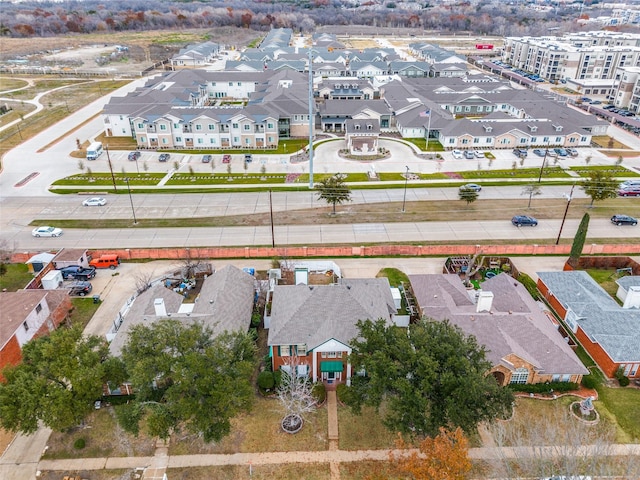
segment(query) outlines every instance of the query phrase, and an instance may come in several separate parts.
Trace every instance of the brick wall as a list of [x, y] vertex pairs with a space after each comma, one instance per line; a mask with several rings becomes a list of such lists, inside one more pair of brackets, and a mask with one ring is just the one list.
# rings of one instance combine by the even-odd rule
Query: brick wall
[[[0, 370], [8, 365], [17, 365], [21, 360], [21, 349], [17, 339], [14, 334], [9, 340], [4, 347], [0, 352]], [[3, 378], [0, 376], [0, 380]]]
[[[106, 254], [117, 254], [123, 261], [132, 260], [178, 259], [188, 258], [221, 259], [246, 258], [271, 258], [284, 256], [290, 258], [376, 257], [385, 256], [447, 256], [470, 255], [477, 253], [478, 248], [474, 245], [375, 245], [373, 246], [313, 246], [291, 247], [227, 247], [128, 249], [98, 250], [90, 252], [94, 257]], [[537, 245], [481, 245], [482, 252], [486, 255], [502, 256], [517, 255], [569, 255], [571, 245]], [[594, 244], [585, 246], [583, 255], [609, 255], [640, 254], [640, 242], [629, 244], [607, 245]], [[11, 261], [15, 263], [23, 263], [37, 252], [13, 253]]]

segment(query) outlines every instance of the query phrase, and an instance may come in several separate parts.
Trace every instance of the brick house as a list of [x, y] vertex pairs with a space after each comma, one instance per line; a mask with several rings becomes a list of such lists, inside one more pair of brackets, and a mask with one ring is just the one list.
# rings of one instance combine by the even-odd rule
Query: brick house
[[278, 285], [274, 287], [272, 300], [268, 339], [273, 371], [287, 367], [293, 356], [297, 357], [299, 374], [309, 374], [313, 382], [322, 381], [328, 384], [344, 383], [349, 384], [353, 373], [348, 357], [352, 350], [348, 343], [359, 334], [356, 326], [357, 320], [373, 320], [384, 319], [389, 325], [393, 324], [397, 311], [388, 281], [385, 277], [373, 279], [339, 279], [338, 283], [330, 285]]
[[557, 381], [578, 383], [588, 371], [554, 325], [522, 284], [509, 275], [503, 273], [482, 282], [482, 290], [467, 290], [457, 274], [434, 274], [409, 276], [420, 314], [436, 320], [447, 320], [462, 329], [465, 334], [474, 336], [480, 345], [485, 345], [487, 352], [487, 358], [493, 365], [490, 371], [501, 386], [511, 383], [530, 384]]
[[15, 365], [21, 362], [21, 354], [23, 345], [33, 338], [45, 335], [54, 330], [67, 319], [68, 315], [72, 308], [71, 301], [67, 290], [46, 290], [33, 289], [0, 293], [0, 312], [2, 312], [2, 320], [0, 324], [0, 370], [8, 365]]
[[623, 368], [625, 375], [631, 378], [640, 378], [640, 276], [628, 277], [618, 280], [618, 296], [624, 295], [622, 306], [617, 302], [584, 271], [565, 271], [561, 272], [538, 272], [538, 288], [555, 311], [564, 321], [567, 326], [574, 334], [578, 341], [594, 360], [607, 377], [613, 377], [619, 368]]

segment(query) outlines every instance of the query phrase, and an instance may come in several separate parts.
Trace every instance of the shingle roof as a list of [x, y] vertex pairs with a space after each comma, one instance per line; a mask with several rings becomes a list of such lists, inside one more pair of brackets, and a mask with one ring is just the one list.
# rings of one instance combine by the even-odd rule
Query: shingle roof
[[[229, 265], [214, 273], [205, 279], [196, 302], [189, 313], [180, 312], [184, 298], [179, 294], [161, 284], [157, 284], [137, 297], [126, 315], [120, 328], [110, 345], [110, 350], [113, 355], [119, 355], [128, 339], [129, 332], [133, 326], [140, 324], [151, 324], [161, 319], [170, 317], [185, 322], [201, 322], [213, 330], [213, 334], [217, 335], [225, 331], [247, 331], [250, 324], [253, 307], [255, 289], [253, 277], [233, 266]], [[157, 316], [154, 301], [159, 298], [163, 299], [167, 316]]]
[[607, 353], [614, 362], [623, 363], [640, 362], [640, 309], [624, 309], [601, 287], [584, 271], [564, 271], [562, 272], [536, 272], [539, 278], [564, 307], [571, 310], [579, 317], [576, 323], [592, 341], [598, 343]]
[[485, 345], [488, 351], [487, 357], [493, 365], [509, 363], [503, 360], [512, 353], [532, 364], [543, 374], [587, 374], [588, 370], [582, 364], [575, 354], [527, 291], [524, 286], [507, 274], [501, 274], [484, 282], [482, 286], [483, 291], [491, 291], [494, 295], [490, 312], [476, 312], [476, 307], [458, 275], [452, 274], [432, 274], [428, 275], [410, 275], [409, 278], [418, 304], [423, 314], [437, 320], [449, 319], [451, 323], [458, 326], [468, 335], [474, 335], [480, 344]]
[[50, 311], [54, 310], [68, 296], [68, 290], [50, 290], [31, 289], [27, 290], [21, 290], [14, 292], [0, 292], [0, 310], [1, 314], [0, 325], [0, 349], [5, 345], [27, 318], [34, 310], [39, 303], [46, 302]]
[[271, 312], [271, 321], [268, 339], [268, 345], [283, 345], [306, 344], [308, 351], [333, 338], [347, 345], [358, 333], [356, 326], [358, 320], [377, 320], [382, 318], [391, 324], [391, 313], [396, 311], [388, 280], [384, 277], [374, 279], [340, 279], [338, 284], [330, 285], [298, 285], [278, 286], [274, 288]]

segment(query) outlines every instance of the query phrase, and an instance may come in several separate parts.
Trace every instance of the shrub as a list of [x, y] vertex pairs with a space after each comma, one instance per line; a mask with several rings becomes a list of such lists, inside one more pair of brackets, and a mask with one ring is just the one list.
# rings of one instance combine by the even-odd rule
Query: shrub
[[622, 376], [622, 377], [618, 379], [619, 383], [619, 384], [621, 387], [625, 387], [629, 385], [630, 384], [630, 380], [628, 377], [624, 376]]
[[582, 381], [583, 382], [581, 382], [584, 387], [590, 389], [595, 389], [598, 384], [598, 382], [596, 378], [591, 374], [583, 376]]
[[275, 385], [275, 388], [279, 387], [281, 383], [282, 379], [282, 373], [279, 369], [278, 371], [273, 372], [274, 381]]
[[313, 385], [312, 391], [312, 395], [318, 404], [320, 404], [324, 402], [326, 398], [326, 388], [324, 384], [320, 382]]
[[257, 309], [253, 311], [251, 319], [251, 327], [257, 328], [260, 325], [262, 318], [259, 311]]
[[269, 371], [262, 371], [258, 376], [257, 382], [259, 387], [264, 390], [269, 390], [275, 387], [275, 381], [273, 372]]
[[336, 388], [336, 393], [337, 397], [340, 401], [344, 403], [348, 403], [348, 398], [350, 393], [349, 391], [349, 387], [345, 384], [338, 384]]
[[86, 443], [85, 439], [83, 438], [78, 438], [74, 443], [74, 448], [78, 450], [82, 449], [85, 447]]
[[529, 393], [538, 393], [563, 392], [577, 390], [578, 388], [578, 384], [571, 382], [547, 382], [549, 383], [535, 384], [510, 384], [509, 388], [515, 391]]

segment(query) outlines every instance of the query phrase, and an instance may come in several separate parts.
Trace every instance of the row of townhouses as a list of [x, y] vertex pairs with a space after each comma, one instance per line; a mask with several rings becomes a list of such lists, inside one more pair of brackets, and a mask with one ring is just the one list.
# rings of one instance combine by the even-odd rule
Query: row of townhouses
[[[381, 133], [398, 132], [403, 138], [427, 138], [437, 140], [446, 148], [507, 148], [537, 146], [589, 146], [592, 136], [605, 134], [608, 124], [594, 116], [574, 110], [539, 92], [514, 88], [507, 82], [482, 74], [468, 75], [464, 77], [444, 78], [382, 76], [371, 79], [323, 78], [317, 75], [313, 82], [313, 113], [314, 131], [346, 132], [348, 120], [366, 120]], [[139, 148], [148, 149], [273, 149], [284, 139], [307, 136], [309, 125], [309, 75], [288, 69], [253, 72], [234, 72], [188, 69], [171, 72], [155, 78], [125, 97], [113, 97], [104, 108], [102, 115], [106, 135], [133, 137]]]

